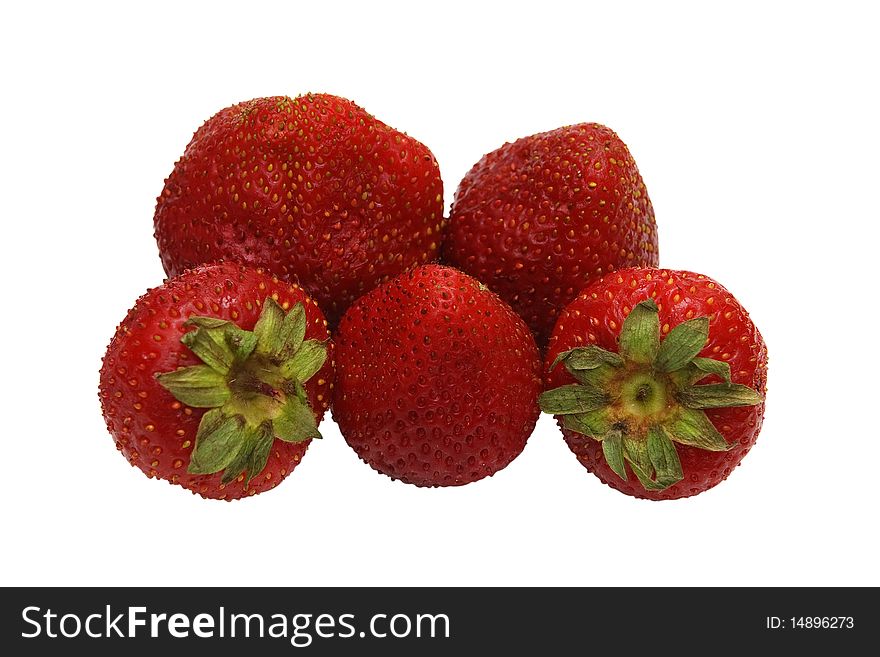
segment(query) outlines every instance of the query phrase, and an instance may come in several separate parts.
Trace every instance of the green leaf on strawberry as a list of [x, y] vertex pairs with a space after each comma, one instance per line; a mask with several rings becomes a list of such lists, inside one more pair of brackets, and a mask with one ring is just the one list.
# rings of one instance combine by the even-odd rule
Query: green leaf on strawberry
[[193, 407], [211, 409], [201, 418], [188, 471], [193, 474], [223, 473], [222, 482], [227, 483], [247, 472], [247, 484], [265, 468], [275, 438], [289, 442], [298, 442], [321, 437], [303, 385], [321, 369], [327, 357], [327, 345], [317, 340], [305, 340], [306, 322], [304, 307], [299, 302], [287, 314], [273, 298], [267, 297], [253, 331], [245, 331], [233, 323], [218, 318], [194, 316], [186, 324], [195, 328], [180, 339], [204, 363], [155, 375], [157, 380], [180, 402]]
[[[685, 321], [670, 329], [664, 340], [660, 339], [659, 311], [655, 301], [648, 299], [635, 305], [623, 323], [619, 338], [619, 354], [593, 345], [562, 351], [551, 365], [551, 370], [561, 363], [577, 382], [544, 391], [539, 400], [542, 411], [560, 416], [564, 427], [600, 441], [605, 459], [612, 471], [622, 479], [627, 480], [626, 462], [646, 490], [663, 490], [684, 479], [676, 443], [710, 451], [725, 451], [731, 447], [705, 414], [704, 409], [754, 406], [763, 402], [761, 395], [747, 386], [732, 383], [729, 364], [699, 356], [709, 337], [709, 317], [699, 317]], [[722, 383], [698, 384], [710, 375], [720, 378]]]

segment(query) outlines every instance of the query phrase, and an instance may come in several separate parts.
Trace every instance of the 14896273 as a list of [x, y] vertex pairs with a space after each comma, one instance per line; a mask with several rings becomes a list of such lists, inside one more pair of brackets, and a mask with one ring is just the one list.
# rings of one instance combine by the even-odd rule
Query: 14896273
[[854, 629], [854, 617], [850, 616], [795, 616], [784, 618], [777, 616], [766, 616], [766, 629]]

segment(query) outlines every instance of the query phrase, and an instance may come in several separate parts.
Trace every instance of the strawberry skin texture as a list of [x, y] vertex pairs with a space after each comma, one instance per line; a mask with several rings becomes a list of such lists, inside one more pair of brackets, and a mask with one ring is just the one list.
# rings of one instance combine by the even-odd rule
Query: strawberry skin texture
[[170, 277], [199, 264], [224, 259], [264, 267], [287, 280], [298, 282], [320, 305], [332, 327], [354, 299], [408, 268], [436, 259], [444, 226], [442, 183], [437, 162], [427, 146], [377, 120], [349, 100], [326, 94], [310, 94], [293, 99], [283, 96], [255, 99], [224, 109], [201, 126], [175, 166], [158, 200], [153, 223], [163, 265]]
[[544, 347], [560, 310], [569, 303], [588, 282], [611, 271], [630, 266], [656, 266], [658, 262], [658, 240], [653, 208], [644, 184], [628, 148], [612, 130], [596, 123], [584, 123], [530, 136], [505, 145], [483, 157], [462, 180], [455, 195], [443, 256], [445, 261], [480, 279], [510, 304], [531, 328], [540, 347]]
[[392, 478], [420, 486], [464, 485], [490, 475], [505, 467], [522, 451], [539, 415], [537, 399], [541, 386], [541, 363], [533, 337], [521, 319], [502, 301], [474, 279], [454, 269], [438, 265], [427, 265], [406, 273], [365, 295], [344, 315], [335, 338], [339, 355], [333, 414], [346, 440], [366, 463]]
[[[193, 315], [210, 316], [232, 321], [243, 329], [252, 330], [265, 298], [274, 296], [282, 306], [303, 303], [307, 319], [306, 337], [324, 341], [329, 337], [324, 316], [318, 306], [302, 289], [263, 270], [230, 263], [220, 263], [190, 270], [143, 294], [117, 328], [108, 348], [101, 367], [99, 394], [105, 421], [118, 449], [132, 465], [141, 469], [147, 476], [168, 480], [206, 498], [233, 500], [272, 489], [298, 465], [310, 442], [293, 443], [274, 440], [266, 468], [245, 488], [244, 476], [222, 486], [220, 474], [190, 475], [187, 470], [196, 440], [196, 432], [205, 409], [188, 407], [175, 399], [155, 378], [155, 374], [201, 363], [179, 339], [189, 328], [183, 324]], [[309, 403], [319, 423], [328, 407], [332, 389], [333, 367], [332, 351], [321, 369], [305, 386]]]
[[[545, 363], [545, 390], [575, 382], [564, 367], [549, 368], [560, 353], [572, 348], [594, 344], [610, 351], [618, 352], [618, 339], [623, 321], [636, 303], [652, 298], [659, 306], [661, 334], [666, 335], [671, 327], [696, 317], [709, 316], [709, 339], [700, 356], [724, 361], [730, 365], [732, 382], [753, 387], [762, 397], [766, 395], [767, 351], [763, 338], [746, 311], [731, 293], [711, 278], [693, 272], [633, 267], [604, 276], [582, 291], [580, 295], [561, 312], [549, 343]], [[683, 480], [661, 491], [645, 490], [629, 469], [626, 482], [613, 472], [604, 458], [601, 444], [594, 439], [561, 427], [566, 442], [582, 464], [606, 484], [629, 495], [652, 500], [676, 499], [695, 495], [715, 486], [729, 476], [755, 443], [763, 422], [764, 407], [762, 403], [755, 406], [706, 410], [706, 415], [731, 447], [728, 451], [714, 452], [683, 445], [677, 446], [684, 476]], [[720, 381], [716, 376], [709, 382]]]

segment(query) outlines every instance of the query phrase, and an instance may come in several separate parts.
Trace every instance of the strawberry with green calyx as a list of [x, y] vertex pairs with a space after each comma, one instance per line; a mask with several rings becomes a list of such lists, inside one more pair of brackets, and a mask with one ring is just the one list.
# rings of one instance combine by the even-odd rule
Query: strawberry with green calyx
[[[762, 417], [766, 351], [759, 334], [740, 305], [722, 287], [710, 279], [690, 273], [634, 269], [609, 276], [584, 291], [560, 316], [548, 354], [548, 385], [539, 402], [543, 411], [557, 415], [569, 446], [580, 456], [582, 463], [615, 488], [640, 497], [665, 500], [699, 493], [723, 480], [754, 443]], [[697, 315], [696, 307], [713, 312]]]
[[212, 409], [204, 414], [199, 425], [193, 454], [187, 471], [192, 474], [214, 474], [222, 471], [221, 483], [227, 484], [247, 471], [245, 487], [265, 468], [274, 439], [295, 443], [321, 437], [303, 385], [322, 368], [327, 356], [326, 344], [317, 340], [305, 340], [306, 320], [304, 306], [300, 302], [287, 313], [269, 296], [252, 331], [244, 331], [231, 322], [211, 317], [191, 317], [186, 324], [197, 328], [180, 339], [204, 363], [157, 374], [157, 379], [175, 398], [191, 407]]
[[261, 270], [228, 262], [191, 269], [144, 294], [121, 322], [108, 348], [101, 367], [99, 396], [109, 432], [125, 459], [151, 477], [165, 479], [204, 497], [231, 500], [260, 493], [275, 487], [299, 464], [312, 437], [319, 437], [317, 426], [328, 407], [332, 391], [334, 366], [326, 319], [316, 303], [301, 288]]

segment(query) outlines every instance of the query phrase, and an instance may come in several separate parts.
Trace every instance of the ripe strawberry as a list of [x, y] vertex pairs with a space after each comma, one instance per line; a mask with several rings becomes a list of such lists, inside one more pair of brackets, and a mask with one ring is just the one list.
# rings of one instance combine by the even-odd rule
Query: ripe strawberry
[[474, 279], [454, 269], [429, 264], [402, 275], [362, 297], [344, 314], [336, 338], [340, 358], [332, 412], [346, 441], [368, 465], [395, 479], [421, 486], [445, 486], [466, 484], [490, 475], [505, 467], [522, 451], [538, 417], [537, 397], [541, 387], [539, 354], [528, 328], [505, 303]]
[[311, 94], [292, 99], [285, 96], [255, 99], [221, 110], [198, 130], [167, 180], [157, 203], [154, 224], [162, 262], [168, 275], [177, 275], [186, 268], [222, 258], [268, 268], [286, 280], [298, 281], [323, 309], [332, 327], [354, 299], [404, 270], [436, 258], [443, 228], [443, 191], [437, 163], [426, 146], [380, 122], [347, 99], [325, 94]]
[[149, 476], [166, 479], [204, 497], [231, 500], [269, 490], [286, 477], [300, 461], [312, 437], [320, 437], [316, 427], [328, 406], [334, 364], [328, 356], [328, 333], [322, 312], [302, 289], [260, 270], [223, 262], [188, 271], [143, 295], [118, 327], [106, 353], [100, 375], [100, 397], [106, 424], [123, 456]]
[[462, 180], [455, 195], [443, 256], [445, 261], [480, 279], [509, 303], [531, 328], [541, 348], [546, 344], [558, 313], [591, 280], [621, 267], [658, 265], [658, 247], [654, 211], [638, 169], [624, 142], [610, 129], [599, 124], [585, 123], [527, 137], [507, 144], [483, 157]]
[[725, 288], [706, 276], [684, 271], [632, 268], [609, 274], [592, 284], [561, 312], [548, 347], [546, 389], [540, 399], [543, 411], [556, 414], [567, 443], [585, 467], [609, 485], [629, 495], [655, 500], [687, 497], [709, 489], [725, 479], [753, 446], [762, 425], [766, 387], [767, 352], [763, 339], [744, 308]]

